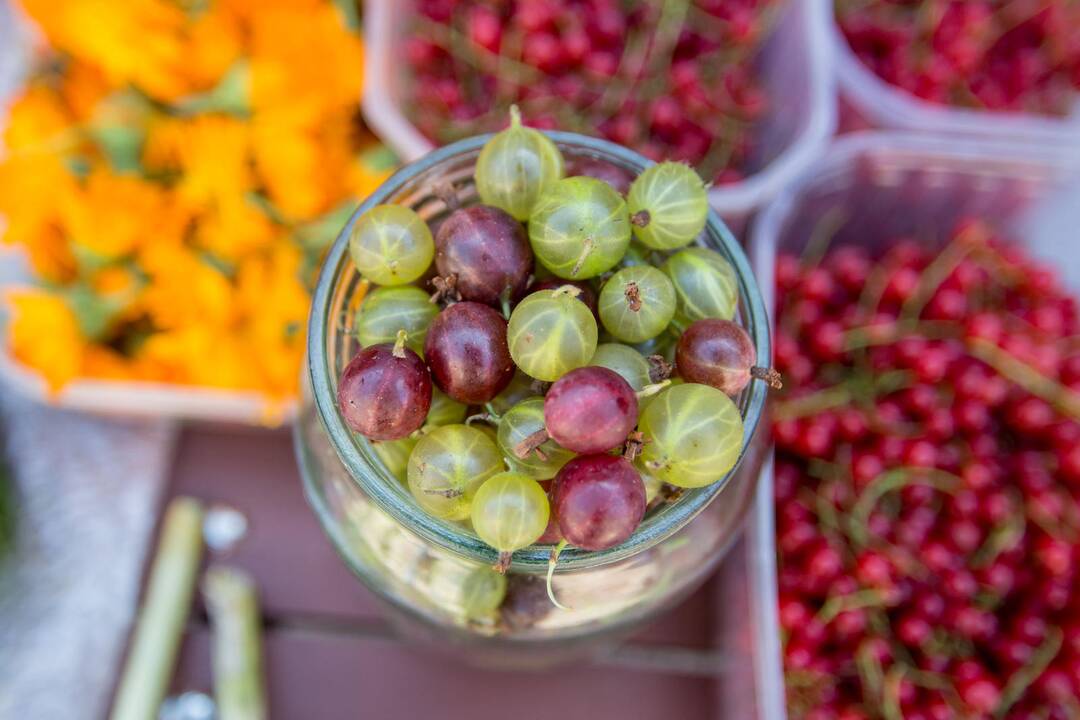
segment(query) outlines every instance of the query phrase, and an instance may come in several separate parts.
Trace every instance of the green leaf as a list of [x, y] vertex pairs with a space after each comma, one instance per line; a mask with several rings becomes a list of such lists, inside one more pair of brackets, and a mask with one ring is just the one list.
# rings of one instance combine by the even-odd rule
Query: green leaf
[[123, 307], [124, 303], [121, 299], [102, 297], [87, 286], [81, 284], [66, 288], [63, 292], [63, 296], [75, 316], [81, 332], [83, 336], [92, 341], [98, 341], [104, 339], [116, 316]]
[[140, 93], [130, 88], [112, 93], [98, 104], [93, 118], [86, 128], [88, 134], [98, 146], [115, 172], [135, 172], [140, 170], [140, 161], [148, 116], [152, 112], [151, 103]]
[[303, 248], [320, 252], [330, 245], [340, 232], [356, 208], [356, 203], [350, 200], [316, 219], [297, 228], [295, 235]]
[[207, 92], [190, 96], [177, 103], [176, 109], [183, 114], [192, 114], [218, 112], [236, 115], [247, 115], [250, 111], [250, 89], [251, 77], [250, 66], [246, 58], [235, 62], [223, 76], [217, 85]]
[[360, 153], [360, 159], [363, 164], [370, 169], [379, 171], [392, 170], [400, 165], [400, 160], [397, 156], [389, 147], [380, 144], [372, 146]]

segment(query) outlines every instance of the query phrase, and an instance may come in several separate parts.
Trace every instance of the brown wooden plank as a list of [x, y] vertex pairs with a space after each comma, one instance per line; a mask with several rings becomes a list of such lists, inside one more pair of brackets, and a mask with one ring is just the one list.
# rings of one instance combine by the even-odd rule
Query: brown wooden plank
[[321, 613], [358, 617], [378, 616], [379, 608], [374, 597], [354, 577], [333, 550], [304, 498], [289, 433], [237, 428], [186, 428], [179, 441], [169, 494], [188, 494], [208, 502], [223, 502], [243, 512], [249, 521], [248, 535], [226, 559], [228, 563], [246, 569], [258, 579], [265, 613], [272, 615], [294, 613]]
[[[454, 660], [418, 652], [406, 646], [382, 640], [316, 635], [293, 631], [273, 631], [266, 641], [267, 685], [274, 720], [349, 720], [405, 718], [438, 718], [446, 720], [573, 720], [677, 718], [683, 720], [712, 718], [712, 684], [710, 680], [583, 665], [544, 672], [505, 672], [476, 670]], [[174, 690], [211, 690], [208, 631], [196, 627], [186, 638]]]

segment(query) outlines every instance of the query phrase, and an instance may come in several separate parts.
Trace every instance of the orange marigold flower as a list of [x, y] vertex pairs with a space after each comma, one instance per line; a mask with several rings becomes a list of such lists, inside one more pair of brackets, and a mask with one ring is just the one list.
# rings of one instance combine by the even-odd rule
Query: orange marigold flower
[[12, 310], [12, 316], [8, 331], [8, 343], [14, 357], [22, 363], [38, 372], [45, 380], [51, 390], [57, 390], [80, 374], [82, 360], [86, 344], [80, 333], [75, 315], [62, 298], [40, 289], [21, 288], [9, 291], [7, 298]]
[[95, 168], [79, 190], [63, 196], [59, 199], [60, 223], [68, 238], [79, 250], [88, 252], [93, 261], [106, 261], [129, 255], [141, 245], [154, 241], [161, 231], [162, 218], [167, 216], [168, 199], [165, 191], [157, 185], [131, 175], [117, 175], [103, 168]]
[[77, 133], [72, 129], [72, 118], [65, 106], [63, 98], [51, 87], [42, 80], [29, 83], [20, 96], [15, 99], [10, 108], [6, 127], [3, 134], [5, 150], [9, 154], [54, 152], [72, 148]]
[[168, 0], [22, 0], [23, 7], [38, 24], [52, 46], [86, 62], [99, 66], [109, 82], [118, 85], [130, 82], [156, 98], [167, 100], [179, 97], [185, 90], [183, 70], [184, 59], [182, 34], [187, 18], [182, 8]]
[[259, 207], [245, 197], [238, 196], [221, 202], [213, 209], [203, 214], [195, 230], [194, 239], [197, 244], [218, 258], [234, 265], [250, 254], [260, 251], [276, 241], [283, 242], [282, 230], [271, 222]]
[[250, 23], [261, 14], [269, 11], [286, 10], [315, 11], [325, 4], [327, 0], [215, 0], [215, 7], [232, 17], [245, 23]]
[[142, 267], [147, 274], [148, 284], [141, 298], [142, 305], [156, 327], [170, 329], [197, 325], [219, 335], [232, 326], [235, 315], [232, 285], [223, 272], [198, 256], [196, 251], [183, 246], [168, 244], [155, 244], [144, 249], [140, 256]]
[[3, 241], [22, 246], [27, 253], [36, 272], [49, 280], [59, 281], [69, 278], [75, 270], [75, 261], [65, 237], [60, 231], [58, 205], [61, 200], [75, 192], [74, 182], [60, 156], [40, 154], [11, 155], [0, 164], [0, 213], [6, 224], [3, 233]]
[[60, 78], [59, 91], [74, 120], [78, 122], [88, 122], [94, 116], [98, 103], [118, 87], [110, 82], [99, 66], [80, 60], [70, 60]]
[[351, 117], [346, 113], [337, 113], [328, 117], [320, 125], [309, 126], [288, 112], [267, 111], [256, 116], [253, 121], [253, 145], [256, 164], [261, 178], [272, 201], [290, 220], [309, 220], [331, 209], [347, 196], [346, 176], [353, 157]]
[[90, 344], [85, 347], [81, 373], [87, 377], [110, 380], [129, 380], [138, 378], [134, 364], [127, 358], [109, 347], [95, 344]]
[[199, 210], [215, 206], [218, 202], [227, 201], [251, 189], [254, 183], [249, 152], [250, 146], [250, 129], [247, 123], [239, 119], [222, 115], [199, 115], [184, 119], [162, 119], [151, 125], [144, 151], [144, 163], [155, 169], [177, 169], [183, 172], [174, 187], [178, 197], [192, 209]]
[[36, 271], [50, 280], [63, 280], [70, 276], [74, 268], [74, 261], [58, 228], [58, 203], [75, 191], [75, 182], [65, 163], [65, 153], [77, 144], [76, 135], [71, 129], [71, 119], [56, 92], [42, 83], [33, 81], [12, 104], [0, 147], [4, 148], [0, 161], [0, 215], [6, 220], [3, 238], [6, 242], [22, 245], [26, 250]]
[[189, 93], [207, 90], [214, 86], [217, 82], [241, 55], [243, 48], [242, 28], [237, 18], [222, 10], [216, 4], [190, 22], [185, 37], [183, 70], [187, 77]]
[[255, 111], [289, 108], [306, 118], [307, 123], [316, 123], [325, 115], [344, 108], [355, 108], [361, 96], [363, 71], [363, 50], [361, 40], [346, 27], [340, 14], [330, 2], [313, 7], [288, 7], [284, 4], [259, 11], [252, 19], [251, 60], [252, 80], [252, 104]]

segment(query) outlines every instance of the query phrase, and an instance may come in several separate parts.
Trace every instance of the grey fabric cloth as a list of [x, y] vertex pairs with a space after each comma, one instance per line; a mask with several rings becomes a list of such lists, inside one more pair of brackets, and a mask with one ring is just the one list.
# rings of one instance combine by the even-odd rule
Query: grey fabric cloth
[[150, 544], [156, 512], [163, 492], [176, 431], [172, 424], [97, 418], [37, 405], [0, 385], [0, 420], [14, 473], [18, 509], [15, 551], [0, 563], [0, 720], [79, 720], [103, 717], [137, 603], [140, 575]]
[[[0, 720], [82, 720], [104, 716], [120, 658], [135, 611], [141, 573], [167, 473], [176, 429], [171, 424], [96, 418], [34, 404], [0, 383], [0, 428], [13, 468], [18, 503], [16, 544], [13, 553], [0, 560]], [[3, 125], [6, 100], [17, 90], [23, 73], [29, 36], [8, 0], [0, 0], [0, 129]], [[0, 251], [0, 285], [20, 278], [26, 270], [13, 253]]]

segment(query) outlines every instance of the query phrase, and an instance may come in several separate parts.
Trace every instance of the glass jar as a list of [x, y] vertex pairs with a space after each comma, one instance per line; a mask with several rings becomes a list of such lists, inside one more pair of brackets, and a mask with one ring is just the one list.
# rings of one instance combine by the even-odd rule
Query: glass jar
[[[358, 216], [376, 204], [395, 203], [409, 206], [434, 227], [449, 212], [442, 199], [449, 182], [463, 205], [478, 201], [472, 177], [477, 156], [487, 137], [474, 137], [442, 148], [398, 171], [355, 212], [329, 252], [313, 297], [302, 402], [294, 437], [307, 497], [340, 555], [365, 585], [389, 605], [402, 633], [445, 647], [466, 644], [468, 661], [508, 666], [545, 664], [608, 646], [660, 611], [669, 608], [695, 590], [713, 570], [736, 535], [752, 497], [765, 442], [755, 438], [766, 402], [765, 384], [753, 381], [737, 400], [745, 421], [741, 462], [721, 482], [689, 491], [651, 511], [626, 543], [601, 552], [562, 551], [551, 587], [565, 610], [549, 602], [545, 581], [552, 547], [536, 546], [517, 551], [505, 579], [490, 569], [497, 555], [467, 528], [432, 517], [416, 506], [408, 488], [391, 474], [366, 439], [349, 431], [336, 408], [336, 380], [358, 349], [353, 331], [359, 276], [348, 256], [348, 237]], [[763, 301], [742, 250], [720, 219], [712, 211], [699, 242], [721, 253], [737, 271], [740, 297], [738, 318], [753, 338], [759, 357], [770, 358], [769, 328]], [[569, 133], [550, 132], [568, 162], [587, 157], [606, 160], [635, 176], [652, 163], [636, 153], [608, 142]]]

